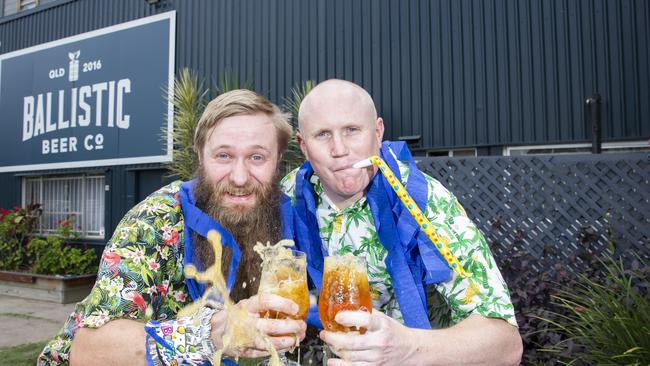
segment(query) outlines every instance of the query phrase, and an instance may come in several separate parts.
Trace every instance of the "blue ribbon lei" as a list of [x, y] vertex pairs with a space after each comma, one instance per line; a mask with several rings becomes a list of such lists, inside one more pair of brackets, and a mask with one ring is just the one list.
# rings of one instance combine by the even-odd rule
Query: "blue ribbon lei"
[[[202, 271], [206, 268], [201, 268], [199, 264], [194, 262], [193, 243], [193, 232], [207, 238], [207, 233], [211, 230], [217, 231], [221, 236], [222, 245], [229, 247], [232, 251], [232, 256], [228, 276], [226, 283], [228, 291], [230, 291], [234, 283], [241, 255], [240, 249], [232, 235], [229, 231], [196, 206], [193, 190], [197, 180], [195, 179], [182, 183], [179, 192], [179, 196], [184, 216], [184, 257], [183, 266], [191, 264], [197, 267], [197, 270]], [[290, 239], [294, 238], [292, 226], [287, 224], [293, 220], [293, 215], [290, 198], [283, 194], [281, 200], [280, 207], [280, 213], [283, 218], [282, 227], [282, 238]], [[186, 283], [192, 299], [196, 300], [204, 294], [205, 289], [205, 285], [193, 279], [186, 278]]]
[[[241, 252], [231, 233], [212, 218], [197, 207], [193, 191], [197, 178], [190, 181], [182, 183], [180, 188], [179, 195], [184, 217], [184, 257], [183, 266], [191, 264], [197, 267], [197, 270], [201, 271], [206, 270], [194, 261], [193, 248], [193, 233], [196, 232], [197, 234], [207, 238], [207, 233], [211, 230], [217, 231], [221, 236], [221, 244], [232, 249], [232, 256], [228, 276], [226, 283], [228, 291], [232, 289], [236, 276], [237, 270], [241, 256]], [[199, 299], [205, 292], [205, 284], [186, 277], [185, 280], [190, 294], [193, 300]], [[283, 195], [280, 206], [281, 215], [288, 223], [293, 220], [293, 211], [291, 206], [291, 202], [288, 196]], [[287, 224], [283, 220], [282, 227], [282, 238], [294, 238], [293, 233], [292, 226]], [[238, 365], [230, 360], [225, 359], [221, 362], [227, 365]], [[203, 365], [210, 365], [209, 361]]]
[[[403, 205], [381, 173], [377, 173], [372, 180], [366, 195], [379, 240], [388, 252], [385, 260], [386, 268], [393, 282], [396, 297], [406, 325], [414, 328], [431, 329], [427, 314], [425, 286], [446, 281], [451, 277], [451, 270], [446, 262], [433, 246], [430, 240], [420, 228], [417, 222]], [[321, 241], [316, 212], [315, 192], [309, 180], [313, 173], [313, 169], [308, 161], [296, 173], [294, 212], [294, 217], [285, 217], [285, 222], [293, 222], [293, 232], [298, 249], [307, 253], [308, 269], [309, 276], [319, 293], [322, 285], [323, 267], [323, 259], [328, 253]], [[420, 208], [426, 208], [428, 193], [428, 184], [423, 174], [418, 168], [404, 142], [387, 142], [382, 143], [381, 157], [401, 181], [398, 165], [391, 152], [395, 153], [398, 160], [408, 162], [410, 170], [408, 181], [405, 187]], [[308, 320], [310, 324], [322, 327], [316, 313], [311, 308]]]
[[[234, 283], [237, 270], [241, 256], [241, 252], [231, 233], [212, 218], [197, 207], [196, 208], [193, 190], [197, 179], [182, 183], [180, 188], [179, 195], [184, 216], [184, 257], [183, 266], [190, 264], [195, 265], [200, 272], [206, 269], [201, 267], [199, 262], [195, 263], [193, 249], [193, 232], [206, 238], [209, 231], [214, 230], [218, 232], [221, 236], [222, 245], [226, 246], [232, 250], [232, 256], [228, 276], [226, 283], [228, 291], [230, 291]], [[185, 280], [192, 299], [196, 300], [202, 296], [205, 290], [205, 284], [186, 277]]]

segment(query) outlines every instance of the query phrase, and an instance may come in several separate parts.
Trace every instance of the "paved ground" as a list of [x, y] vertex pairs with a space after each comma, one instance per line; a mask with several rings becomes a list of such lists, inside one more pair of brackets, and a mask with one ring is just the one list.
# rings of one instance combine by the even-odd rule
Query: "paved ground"
[[0, 348], [42, 341], [49, 339], [60, 330], [68, 316], [72, 311], [75, 304], [60, 304], [35, 300], [26, 299], [2, 295], [0, 298], [0, 330]]

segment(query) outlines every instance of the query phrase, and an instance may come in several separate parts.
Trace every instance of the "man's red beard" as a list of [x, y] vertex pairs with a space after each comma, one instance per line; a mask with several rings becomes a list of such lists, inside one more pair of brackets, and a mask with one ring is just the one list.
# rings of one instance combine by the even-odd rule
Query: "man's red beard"
[[[194, 188], [194, 194], [196, 201], [196, 206], [214, 219], [232, 234], [241, 251], [241, 256], [235, 282], [230, 295], [234, 302], [247, 298], [256, 293], [259, 284], [261, 261], [258, 254], [253, 251], [253, 247], [258, 241], [264, 243], [268, 242], [275, 243], [281, 239], [281, 224], [279, 207], [280, 197], [276, 175], [268, 185], [254, 184], [243, 186], [235, 186], [228, 183], [223, 183], [215, 185], [209, 181], [203, 171], [203, 167], [200, 167], [197, 182]], [[206, 239], [194, 233], [194, 256], [200, 267], [204, 269], [214, 263], [214, 254], [211, 246]], [[223, 199], [225, 194], [243, 195], [252, 193], [256, 196], [256, 203], [252, 206], [246, 205], [224, 204]], [[222, 261], [222, 267], [225, 279], [229, 270], [232, 253], [229, 248], [224, 247]]]

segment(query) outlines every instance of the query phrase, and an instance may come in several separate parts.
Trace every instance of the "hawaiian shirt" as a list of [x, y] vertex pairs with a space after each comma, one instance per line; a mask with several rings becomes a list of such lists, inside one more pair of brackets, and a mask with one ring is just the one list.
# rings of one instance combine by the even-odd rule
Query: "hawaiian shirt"
[[67, 365], [69, 361], [69, 353], [73, 338], [77, 330], [82, 327], [97, 328], [114, 319], [131, 319], [145, 322], [151, 319], [161, 320], [175, 318], [177, 312], [191, 301], [185, 282], [183, 271], [183, 233], [184, 221], [178, 194], [181, 182], [176, 181], [156, 191], [129, 211], [120, 222], [102, 255], [96, 282], [89, 295], [77, 305], [60, 332], [46, 345], [37, 362], [38, 365]]
[[[493, 318], [501, 318], [517, 327], [513, 307], [507, 286], [497, 266], [484, 237], [475, 225], [468, 217], [454, 195], [433, 178], [424, 174], [428, 184], [428, 200], [426, 208], [421, 208], [440, 236], [457, 258], [465, 270], [473, 274], [470, 278], [462, 278], [454, 272], [448, 281], [434, 285], [439, 297], [444, 299], [443, 306], [429, 306], [429, 319], [435, 319], [437, 326], [445, 327], [459, 322], [474, 313]], [[321, 239], [325, 250], [331, 255], [341, 255], [347, 253], [365, 257], [366, 261], [373, 307], [403, 323], [403, 319], [385, 263], [387, 252], [379, 240], [368, 202], [364, 197], [347, 208], [339, 209], [331, 201], [325, 193], [318, 177], [314, 173], [310, 180], [314, 187], [317, 216]], [[287, 175], [281, 182], [282, 190], [294, 200], [296, 169]], [[399, 168], [403, 184], [408, 180], [409, 166], [398, 161]]]

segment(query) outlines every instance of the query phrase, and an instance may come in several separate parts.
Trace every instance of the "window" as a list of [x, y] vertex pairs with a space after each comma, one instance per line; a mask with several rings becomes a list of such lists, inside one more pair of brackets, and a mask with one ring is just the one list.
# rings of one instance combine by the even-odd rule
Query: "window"
[[7, 16], [26, 10], [35, 8], [43, 5], [49, 3], [56, 1], [57, 0], [0, 0], [0, 16]]
[[39, 1], [37, 0], [19, 0], [18, 3], [18, 11], [29, 9], [31, 9], [37, 6]]
[[23, 179], [23, 206], [32, 202], [42, 204], [42, 213], [36, 233], [41, 234], [50, 234], [55, 232], [59, 226], [60, 221], [74, 216], [74, 226], [82, 238], [104, 238], [104, 187], [105, 177], [101, 175], [69, 175], [65, 176], [51, 176], [27, 177]]
[[[504, 148], [504, 156], [510, 156], [533, 155], [551, 154], [555, 155], [568, 154], [591, 154], [591, 143], [581, 143], [579, 144], [538, 145], [520, 146], [509, 146]], [[630, 142], [612, 142], [602, 143], [602, 153], [616, 153], [642, 151], [650, 151], [650, 147], [646, 141], [634, 141]]]
[[427, 150], [426, 156], [431, 157], [440, 157], [444, 156], [455, 157], [473, 157], [477, 156], [477, 152], [475, 148], [468, 148], [466, 149], [462, 149], [440, 150]]

